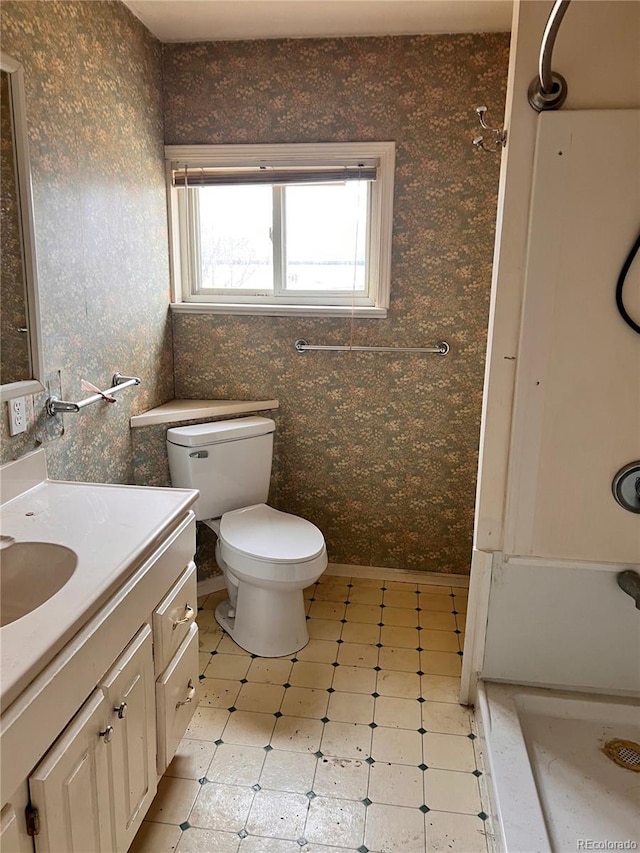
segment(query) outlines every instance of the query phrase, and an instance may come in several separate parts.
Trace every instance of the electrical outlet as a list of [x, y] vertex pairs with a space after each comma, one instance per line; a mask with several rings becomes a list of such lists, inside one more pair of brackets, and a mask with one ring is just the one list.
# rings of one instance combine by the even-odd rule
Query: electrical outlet
[[11, 436], [21, 433], [26, 431], [27, 426], [26, 419], [25, 397], [19, 397], [8, 401], [9, 415], [9, 432]]

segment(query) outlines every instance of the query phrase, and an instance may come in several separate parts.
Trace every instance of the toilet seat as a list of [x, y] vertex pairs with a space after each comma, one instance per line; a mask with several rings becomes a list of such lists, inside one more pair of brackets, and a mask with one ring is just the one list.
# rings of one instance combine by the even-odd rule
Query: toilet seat
[[221, 568], [235, 578], [254, 585], [270, 587], [276, 582], [279, 590], [301, 589], [314, 582], [327, 566], [327, 554], [323, 535], [315, 525], [299, 517], [273, 509], [264, 503], [231, 511], [222, 516], [218, 541], [216, 548], [216, 558]]
[[228, 512], [223, 515], [220, 524], [220, 537], [223, 550], [254, 561], [287, 565], [306, 563], [314, 560], [325, 552], [324, 538], [320, 530], [312, 523], [294, 515], [276, 510], [264, 503]]

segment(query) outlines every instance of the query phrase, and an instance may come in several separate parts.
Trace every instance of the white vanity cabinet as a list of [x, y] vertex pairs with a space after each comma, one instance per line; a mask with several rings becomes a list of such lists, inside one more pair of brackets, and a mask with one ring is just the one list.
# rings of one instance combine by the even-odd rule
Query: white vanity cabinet
[[196, 568], [192, 560], [195, 549], [195, 519], [191, 511], [171, 523], [148, 550], [147, 555], [67, 644], [3, 714], [0, 733], [2, 792], [1, 833], [2, 853], [85, 853], [126, 853], [156, 793], [158, 778], [167, 767], [191, 719], [198, 702], [198, 649]]

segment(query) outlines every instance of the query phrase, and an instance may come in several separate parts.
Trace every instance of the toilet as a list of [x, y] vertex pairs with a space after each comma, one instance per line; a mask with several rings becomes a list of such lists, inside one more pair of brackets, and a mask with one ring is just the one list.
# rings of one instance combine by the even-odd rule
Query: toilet
[[240, 647], [258, 656], [275, 657], [293, 654], [308, 643], [303, 590], [318, 579], [327, 566], [326, 546], [321, 531], [309, 521], [267, 506], [272, 461], [274, 421], [259, 416], [168, 429], [167, 446], [172, 485], [176, 487], [198, 489], [200, 496], [193, 507], [197, 518], [217, 533], [216, 559], [224, 574], [229, 597], [216, 608], [216, 620]]

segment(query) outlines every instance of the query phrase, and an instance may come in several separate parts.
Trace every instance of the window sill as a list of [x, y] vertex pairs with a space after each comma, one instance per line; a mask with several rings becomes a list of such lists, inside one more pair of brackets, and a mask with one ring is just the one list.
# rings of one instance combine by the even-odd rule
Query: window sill
[[323, 318], [330, 317], [383, 319], [387, 317], [388, 309], [376, 307], [326, 306], [298, 305], [248, 305], [250, 304], [181, 302], [170, 304], [172, 313], [197, 314], [221, 314], [234, 315], [314, 317]]

